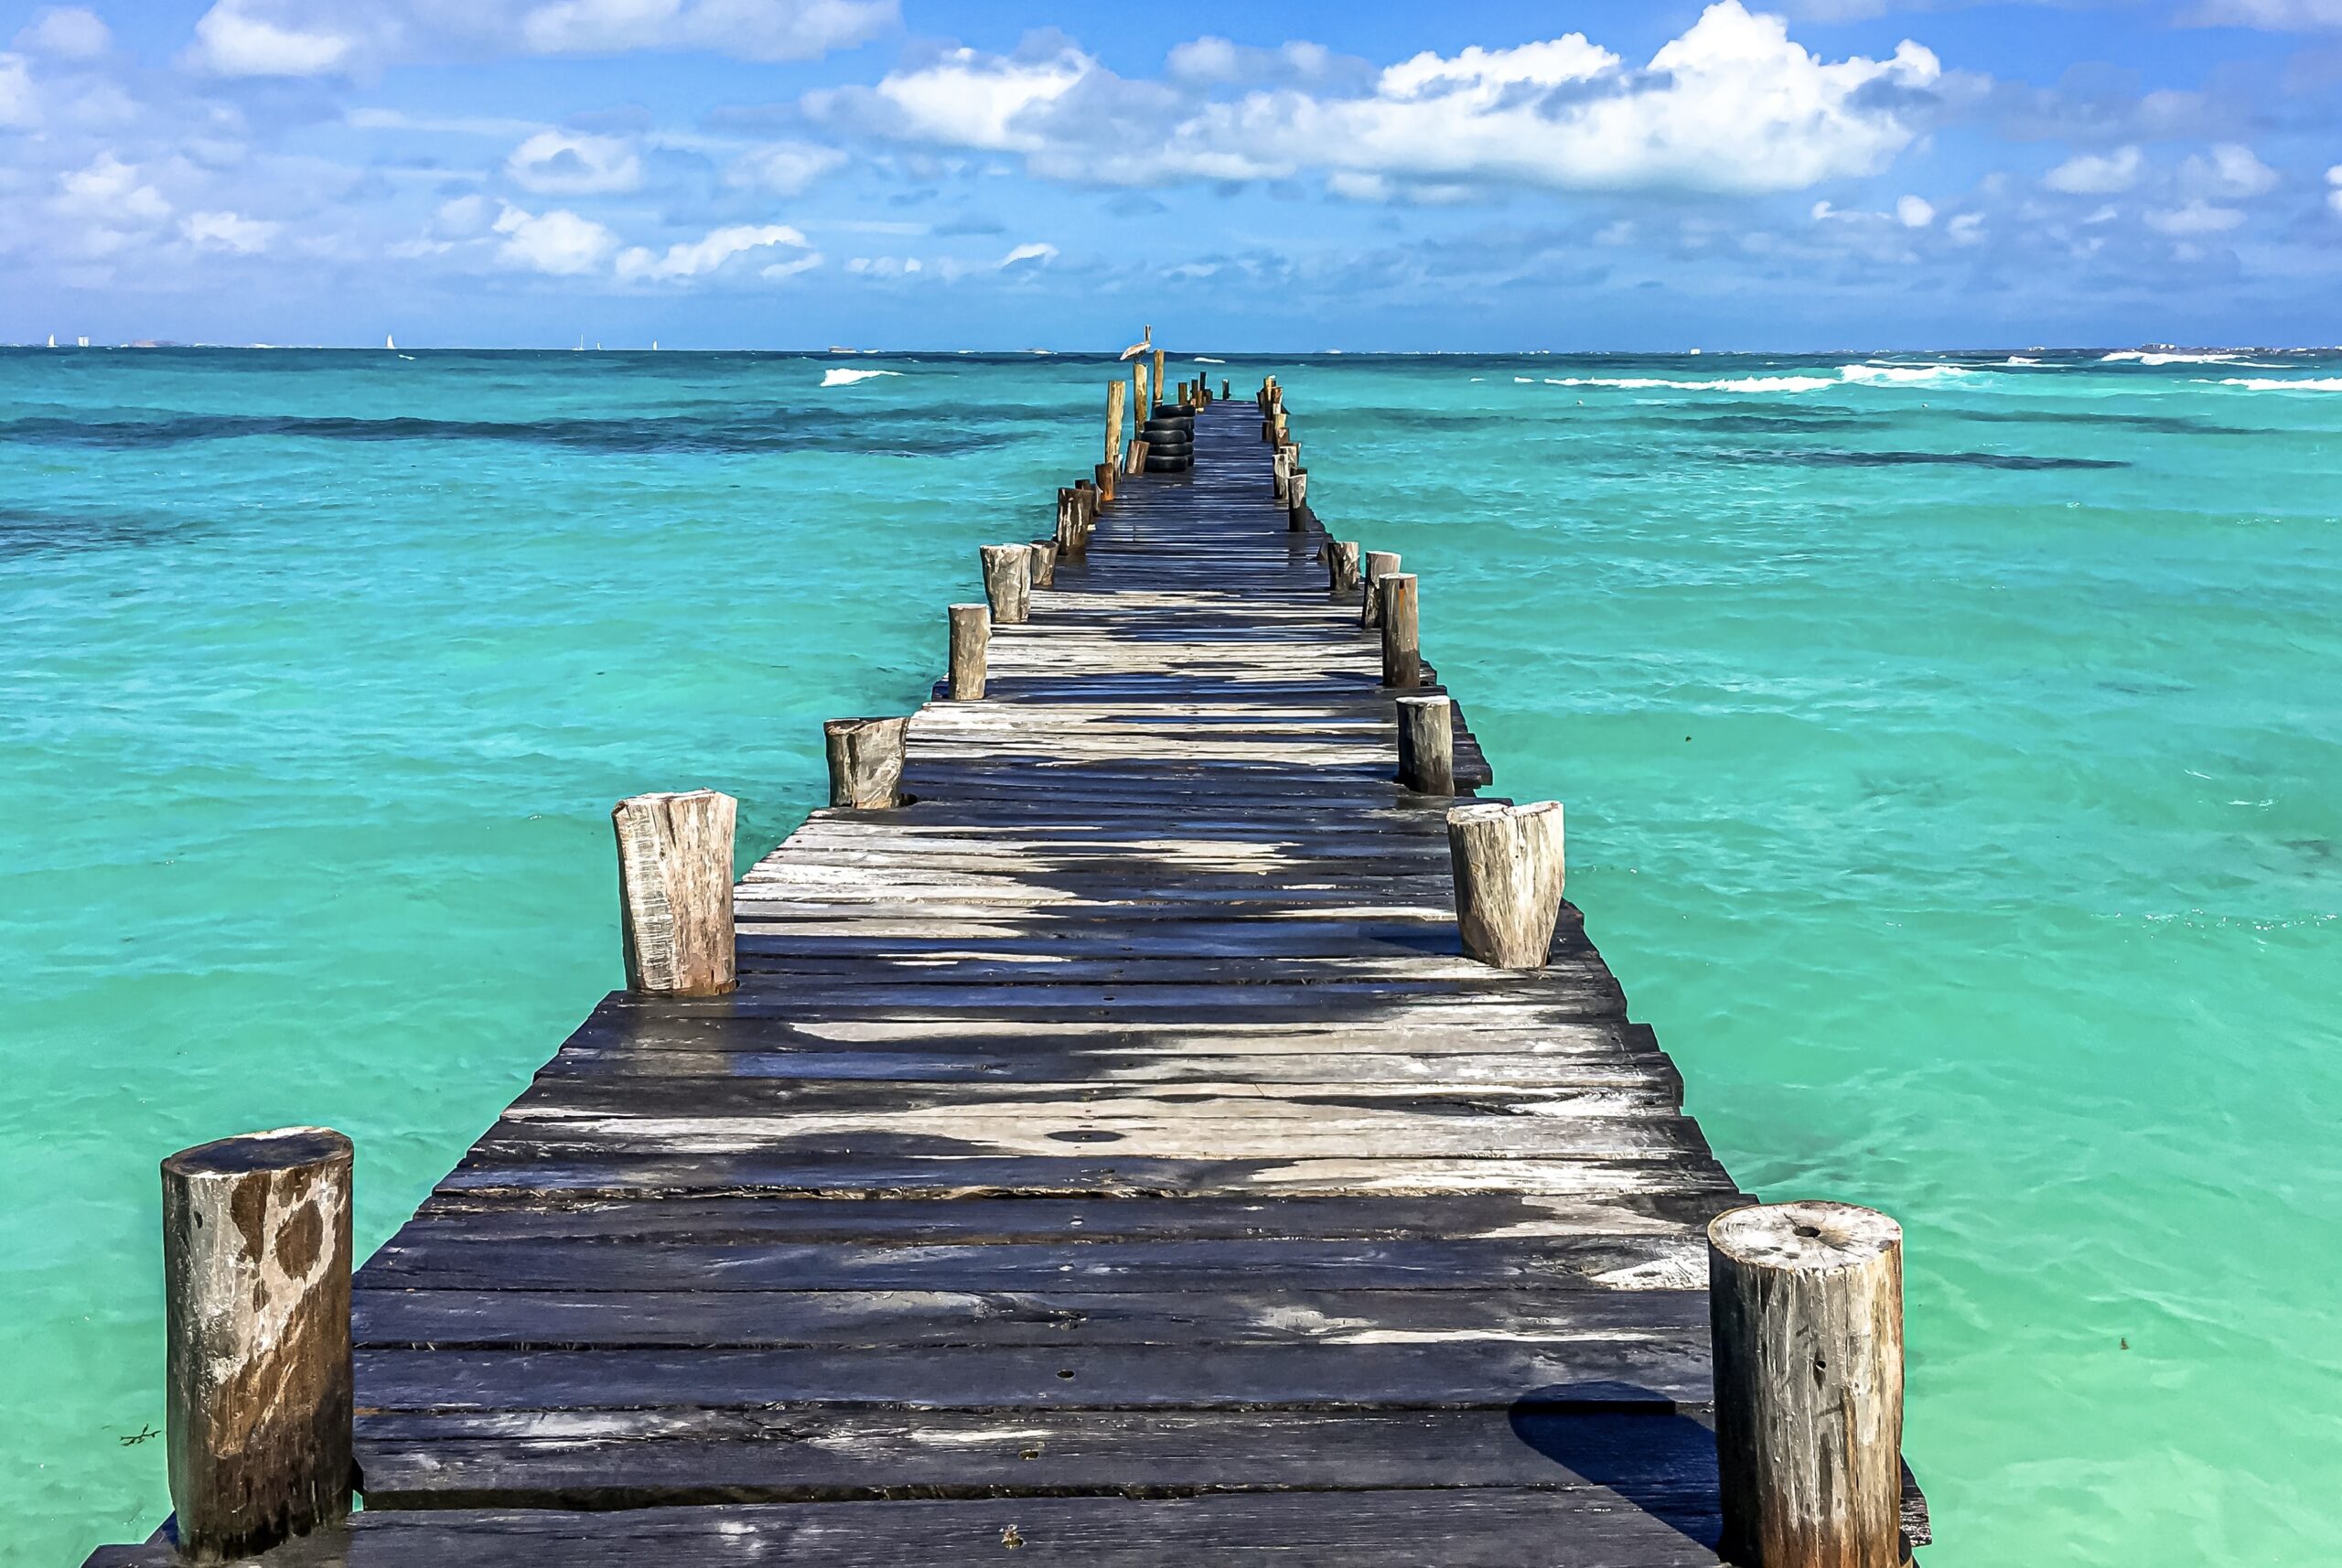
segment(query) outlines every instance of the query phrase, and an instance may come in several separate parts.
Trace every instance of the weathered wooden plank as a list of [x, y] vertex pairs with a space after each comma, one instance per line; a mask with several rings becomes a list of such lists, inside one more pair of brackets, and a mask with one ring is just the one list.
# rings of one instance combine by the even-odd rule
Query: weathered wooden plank
[[1108, 1493], [1166, 1497], [1212, 1492], [1520, 1487], [1556, 1489], [1624, 1487], [1631, 1506], [1695, 1520], [1714, 1498], [1714, 1455], [1703, 1410], [1622, 1412], [1525, 1401], [1516, 1408], [1330, 1412], [1289, 1411], [923, 1412], [915, 1420], [854, 1410], [576, 1412], [477, 1414], [388, 1414], [369, 1418], [360, 1434], [369, 1507], [595, 1507], [898, 1498], [981, 1498]]

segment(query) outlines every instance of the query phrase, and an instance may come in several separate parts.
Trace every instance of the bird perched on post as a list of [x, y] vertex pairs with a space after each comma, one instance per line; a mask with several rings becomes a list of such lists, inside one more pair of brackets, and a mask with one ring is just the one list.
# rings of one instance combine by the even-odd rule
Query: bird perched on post
[[1149, 324], [1144, 329], [1142, 339], [1137, 343], [1126, 348], [1120, 356], [1121, 360], [1126, 361], [1151, 352], [1152, 349], [1151, 334], [1153, 329]]

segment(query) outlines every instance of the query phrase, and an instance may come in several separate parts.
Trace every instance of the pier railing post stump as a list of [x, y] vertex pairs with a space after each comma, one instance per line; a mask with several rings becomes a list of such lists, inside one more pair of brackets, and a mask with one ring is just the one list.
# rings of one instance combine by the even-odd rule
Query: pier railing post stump
[[1456, 794], [1453, 763], [1453, 715], [1451, 700], [1445, 694], [1401, 696], [1397, 701], [1397, 725], [1398, 778], [1402, 787], [1415, 793], [1452, 797]]
[[1326, 558], [1329, 577], [1329, 596], [1338, 598], [1359, 593], [1360, 585], [1360, 546], [1357, 542], [1329, 541], [1326, 546]]
[[1303, 531], [1306, 526], [1306, 495], [1307, 473], [1305, 469], [1296, 469], [1288, 477], [1287, 498], [1289, 512], [1289, 530]]
[[1029, 546], [1022, 543], [982, 546], [980, 552], [984, 586], [993, 622], [1002, 625], [1024, 625], [1029, 618], [1032, 568], [1032, 555]]
[[824, 731], [830, 781], [830, 806], [840, 809], [890, 809], [902, 803], [901, 789], [908, 717], [873, 717], [826, 721]]
[[1447, 819], [1457, 918], [1464, 949], [1471, 956], [1495, 967], [1520, 970], [1542, 969], [1548, 960], [1564, 890], [1563, 808], [1559, 801], [1516, 806], [1489, 801], [1452, 808]]
[[348, 1515], [352, 1485], [353, 1401], [350, 1313], [352, 1145], [342, 1133], [323, 1128], [295, 1127], [234, 1137], [185, 1150], [162, 1161], [168, 1477], [181, 1556], [203, 1563], [257, 1553]]
[[990, 623], [989, 607], [982, 604], [954, 604], [948, 607], [949, 629], [948, 693], [952, 701], [980, 701], [984, 695], [987, 677]]
[[1111, 489], [1102, 478], [1117, 465], [1122, 456], [1124, 419], [1124, 398], [1130, 388], [1117, 376], [1109, 386], [1103, 466], [1101, 469], [1102, 489]]
[[621, 911], [628, 988], [638, 993], [688, 995], [721, 994], [735, 988], [736, 969], [732, 888], [736, 801], [730, 796], [704, 789], [680, 793], [652, 793], [622, 800], [611, 812], [618, 853]]
[[1380, 625], [1380, 607], [1378, 587], [1380, 578], [1399, 571], [1402, 557], [1396, 553], [1367, 552], [1365, 561], [1360, 623], [1362, 628], [1372, 628]]
[[1378, 618], [1381, 630], [1382, 683], [1385, 688], [1411, 689], [1422, 684], [1418, 619], [1417, 575], [1395, 572], [1382, 575], [1376, 586], [1380, 602]]
[[1112, 504], [1115, 499], [1114, 478], [1116, 472], [1116, 465], [1110, 462], [1096, 465], [1094, 469], [1095, 493], [1100, 505]]
[[1053, 587], [1055, 565], [1059, 553], [1059, 546], [1056, 541], [1034, 541], [1028, 547], [1031, 553], [1031, 575], [1033, 586], [1037, 588]]
[[1894, 1568], [1902, 1559], [1900, 1509], [1903, 1372], [1901, 1231], [1894, 1219], [1866, 1208], [1831, 1201], [1746, 1207], [1720, 1215], [1708, 1225], [1714, 1374], [1723, 1525], [1720, 1556], [1745, 1568]]

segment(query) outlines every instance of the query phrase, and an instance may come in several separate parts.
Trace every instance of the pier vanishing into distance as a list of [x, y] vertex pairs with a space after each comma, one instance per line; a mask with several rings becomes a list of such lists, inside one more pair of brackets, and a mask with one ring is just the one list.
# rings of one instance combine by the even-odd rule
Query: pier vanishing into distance
[[1901, 1465], [1900, 1231], [1883, 1215], [1823, 1202], [1751, 1207], [1681, 1109], [1681, 1081], [1564, 902], [1561, 807], [1484, 800], [1491, 768], [1415, 636], [1438, 570], [1331, 538], [1315, 515], [1282, 389], [1169, 388], [1142, 357], [1129, 446], [1113, 382], [1104, 464], [1058, 495], [1055, 535], [983, 551], [985, 596], [937, 618], [949, 672], [917, 714], [829, 725], [833, 800], [733, 886], [733, 801], [711, 791], [634, 798], [616, 810], [628, 988], [603, 1001], [396, 1236], [350, 1275], [349, 1143], [323, 1128], [252, 1134], [178, 1154], [164, 1165], [173, 1520], [149, 1542], [98, 1550], [90, 1568], [231, 1560], [376, 1568], [796, 1563], [859, 1568], [1035, 1560], [1108, 1567], [1656, 1568], [1730, 1561], [1769, 1568], [1886, 1568], [1928, 1538], [1924, 1506]]

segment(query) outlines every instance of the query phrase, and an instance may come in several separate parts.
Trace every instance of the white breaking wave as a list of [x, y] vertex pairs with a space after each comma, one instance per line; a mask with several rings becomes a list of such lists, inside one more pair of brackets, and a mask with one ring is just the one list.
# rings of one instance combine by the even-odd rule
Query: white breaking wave
[[2218, 352], [2204, 354], [2133, 350], [2118, 350], [2104, 355], [2100, 363], [2133, 362], [2147, 366], [2159, 366], [2174, 364], [2229, 364], [2245, 360], [2249, 356], [2240, 352]]
[[904, 373], [891, 370], [836, 367], [825, 371], [821, 385], [825, 388], [849, 385], [876, 377], [898, 376]]
[[1198, 356], [1193, 362], [1200, 364], [1213, 364], [1217, 365], [1228, 363], [1224, 360], [1209, 357]]
[[1863, 364], [1842, 367], [1840, 376], [1848, 382], [1879, 384], [1918, 384], [1965, 378], [1973, 373], [1963, 367], [1949, 365], [1913, 366]]
[[2342, 378], [2303, 379], [2255, 378], [2227, 378], [2217, 384], [2260, 391], [2342, 392]]
[[1683, 381], [1651, 378], [1546, 378], [1546, 384], [1568, 387], [1594, 387], [1627, 390], [1716, 391], [1744, 392], [1813, 391], [1839, 383], [1832, 378], [1819, 376], [1776, 376], [1699, 381]]
[[2011, 356], [2004, 361], [2004, 365], [2014, 367], [2037, 366], [2044, 362], [2037, 359], [2022, 356]]

